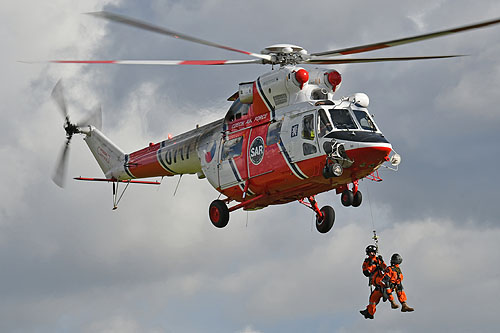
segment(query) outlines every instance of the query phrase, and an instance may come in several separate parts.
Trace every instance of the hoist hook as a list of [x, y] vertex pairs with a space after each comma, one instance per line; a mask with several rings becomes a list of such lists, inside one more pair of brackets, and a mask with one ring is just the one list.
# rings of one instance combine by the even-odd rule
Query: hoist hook
[[378, 243], [379, 236], [377, 235], [376, 230], [373, 230], [373, 235], [372, 239], [375, 241], [375, 245], [377, 250], [377, 254], [379, 252], [379, 248]]

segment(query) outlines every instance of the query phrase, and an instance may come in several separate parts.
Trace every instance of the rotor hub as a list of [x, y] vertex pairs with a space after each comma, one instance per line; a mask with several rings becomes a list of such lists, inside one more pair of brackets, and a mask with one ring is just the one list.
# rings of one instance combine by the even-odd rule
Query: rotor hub
[[299, 46], [290, 44], [276, 44], [267, 47], [261, 51], [261, 54], [270, 55], [271, 59], [270, 63], [274, 65], [274, 64], [278, 64], [282, 66], [289, 65], [296, 65], [303, 62], [309, 58], [308, 53], [305, 49]]

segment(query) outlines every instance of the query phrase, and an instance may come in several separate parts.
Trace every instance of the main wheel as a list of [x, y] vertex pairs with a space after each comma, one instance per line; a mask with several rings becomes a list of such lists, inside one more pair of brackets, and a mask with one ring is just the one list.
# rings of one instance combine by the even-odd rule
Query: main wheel
[[320, 210], [323, 215], [323, 217], [316, 216], [316, 226], [317, 230], [321, 233], [327, 233], [333, 226], [335, 219], [335, 213], [334, 209], [330, 206], [325, 206]]
[[229, 210], [227, 206], [224, 201], [220, 200], [215, 200], [210, 204], [209, 211], [209, 217], [213, 225], [218, 228], [222, 228], [226, 226], [228, 224], [229, 218]]
[[352, 205], [353, 203], [354, 196], [352, 191], [348, 190], [344, 190], [341, 195], [341, 203], [345, 206], [347, 207]]
[[361, 205], [362, 201], [362, 193], [359, 191], [357, 191], [353, 198], [352, 206], [355, 207], [359, 207]]

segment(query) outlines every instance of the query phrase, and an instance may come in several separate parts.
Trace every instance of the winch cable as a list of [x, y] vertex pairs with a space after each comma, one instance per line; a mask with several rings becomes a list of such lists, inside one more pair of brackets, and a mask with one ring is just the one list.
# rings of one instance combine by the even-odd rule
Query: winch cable
[[[371, 198], [369, 188], [367, 185], [366, 190], [367, 188], [369, 207], [370, 207], [371, 223], [372, 221], [373, 234], [372, 239], [374, 240], [377, 253], [376, 251], [376, 254], [380, 253], [379, 252], [379, 245], [378, 243], [379, 237], [376, 232], [375, 224], [374, 220], [372, 207], [371, 202]], [[370, 276], [368, 284], [370, 289], [370, 295], [371, 295], [373, 291], [373, 287], [370, 280], [371, 280], [371, 277]]]
[[369, 186], [366, 187], [368, 195], [368, 199], [370, 210], [371, 219], [373, 231], [373, 235], [372, 239], [375, 241], [375, 245], [377, 250], [377, 255], [379, 252], [379, 248], [378, 241], [379, 237], [376, 232], [375, 224], [373, 215], [373, 211], [371, 203], [371, 198], [369, 188]]

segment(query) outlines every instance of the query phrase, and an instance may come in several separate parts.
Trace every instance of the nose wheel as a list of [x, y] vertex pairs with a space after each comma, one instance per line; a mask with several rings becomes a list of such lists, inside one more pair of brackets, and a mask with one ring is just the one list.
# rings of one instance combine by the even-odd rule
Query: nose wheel
[[341, 202], [343, 206], [347, 207], [351, 206], [355, 207], [359, 207], [361, 205], [362, 201], [362, 194], [358, 189], [358, 184], [356, 180], [353, 184], [353, 190], [349, 190], [346, 185], [345, 188], [341, 193]]

